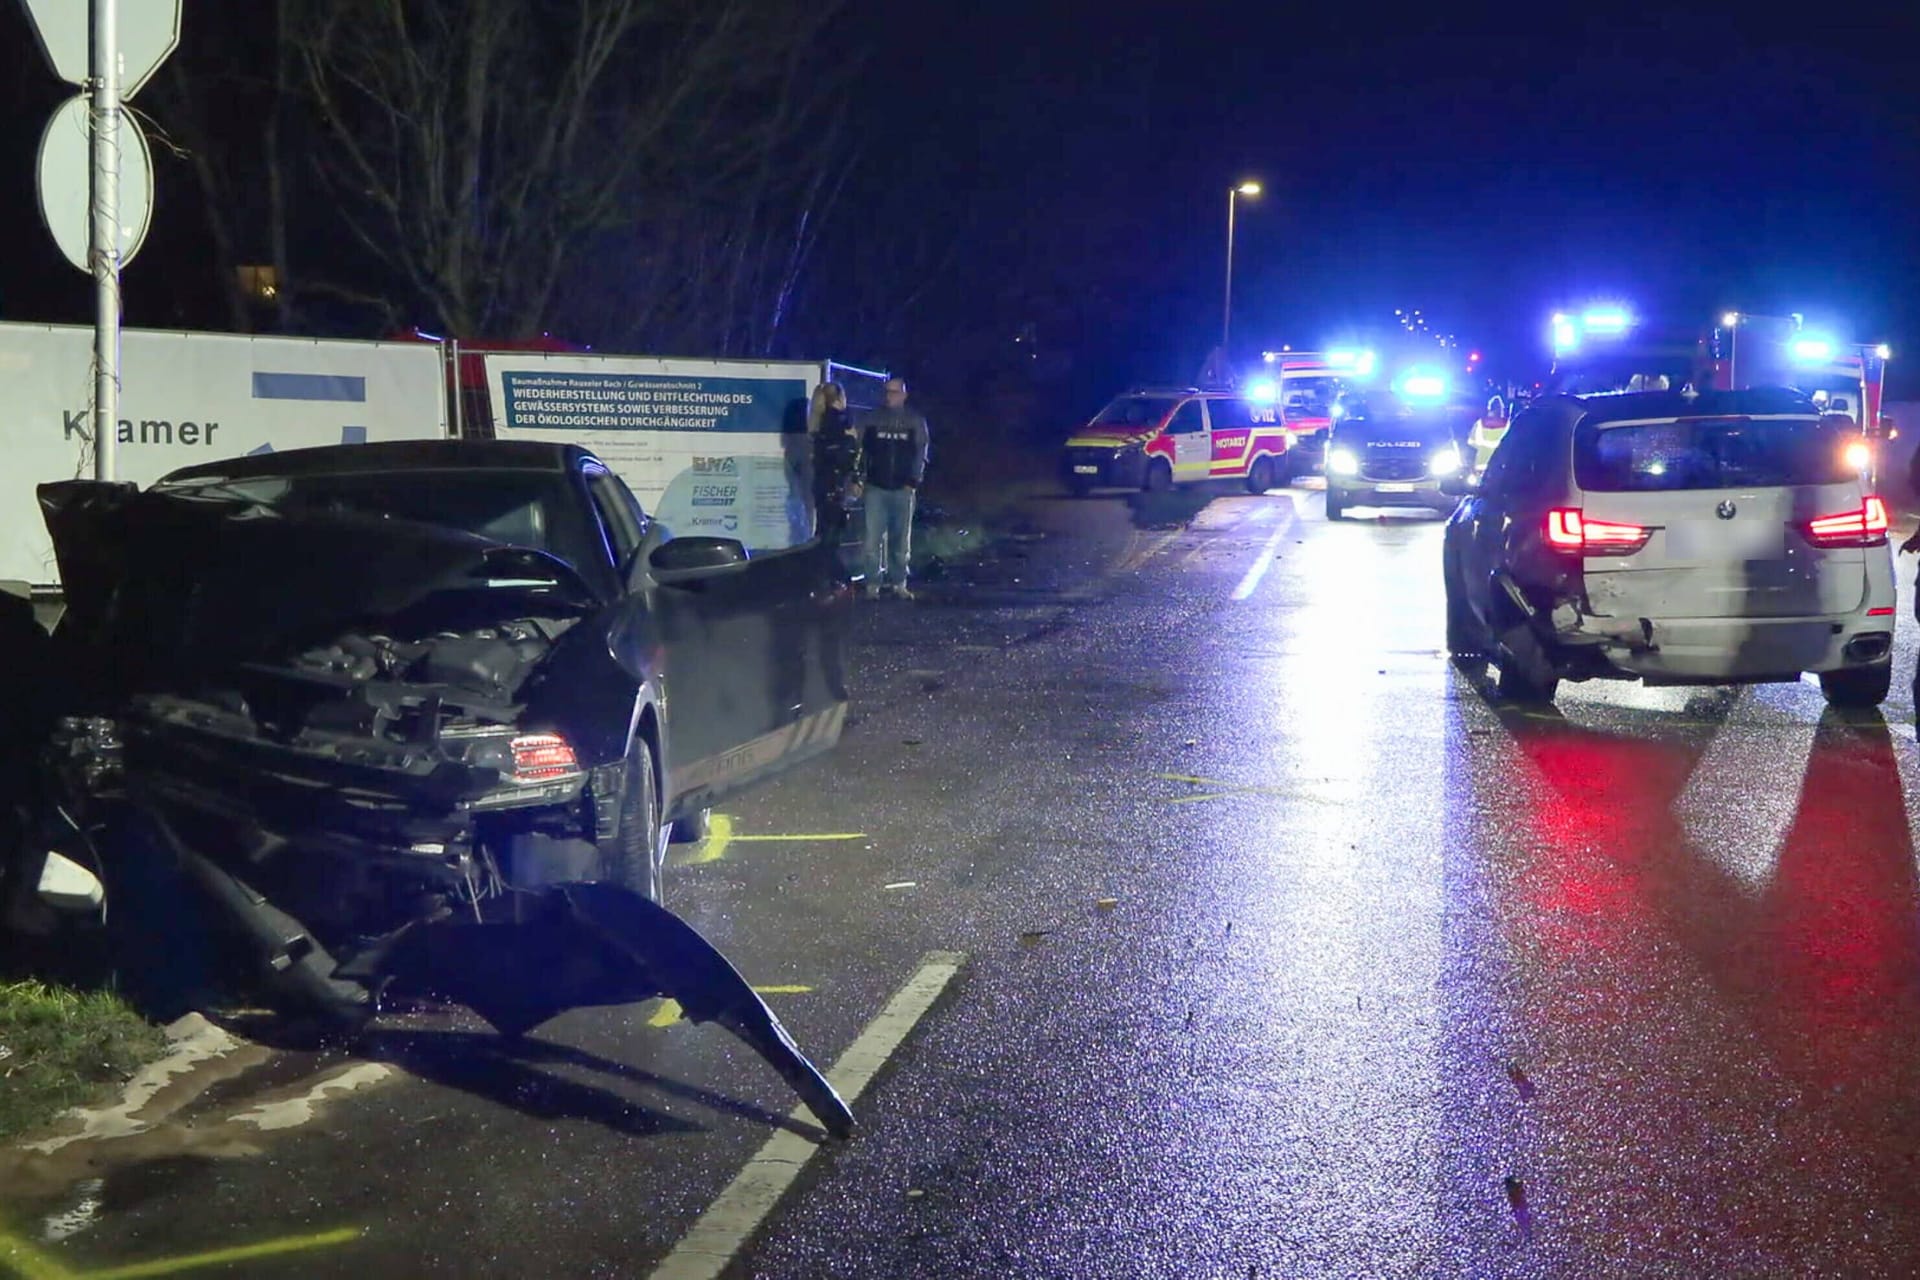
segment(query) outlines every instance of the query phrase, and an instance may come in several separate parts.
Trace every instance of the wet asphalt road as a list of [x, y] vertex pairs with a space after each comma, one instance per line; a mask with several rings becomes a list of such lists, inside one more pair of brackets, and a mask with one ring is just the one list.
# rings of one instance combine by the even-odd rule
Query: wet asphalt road
[[[681, 851], [668, 899], [747, 973], [823, 1067], [836, 1059], [931, 952], [963, 952], [961, 971], [855, 1106], [864, 1132], [815, 1156], [726, 1274], [771, 1277], [1907, 1275], [1920, 1266], [1920, 945], [1912, 817], [1920, 773], [1904, 676], [1884, 717], [1837, 718], [1811, 684], [1734, 691], [1564, 685], [1558, 712], [1516, 712], [1443, 656], [1438, 523], [1416, 516], [1328, 525], [1318, 492], [1217, 498], [1183, 529], [1116, 498], [1038, 503], [1026, 536], [969, 580], [928, 584], [919, 603], [862, 606], [854, 713], [839, 751], [726, 808], [728, 840]], [[516, 1053], [468, 1022], [414, 1019], [375, 1035], [362, 1054], [401, 1068], [384, 1084], [322, 1102], [307, 1123], [233, 1140], [215, 1118], [226, 1084], [195, 1102], [199, 1122], [138, 1154], [0, 1189], [21, 1231], [74, 1204], [74, 1179], [102, 1174], [86, 1229], [44, 1250], [72, 1272], [349, 1227], [352, 1241], [232, 1268], [246, 1275], [647, 1276], [783, 1120], [793, 1101], [769, 1070], [717, 1028], [674, 1023], [652, 1005], [568, 1014]], [[338, 1069], [351, 1060], [293, 1053], [259, 1070], [252, 1091]]]

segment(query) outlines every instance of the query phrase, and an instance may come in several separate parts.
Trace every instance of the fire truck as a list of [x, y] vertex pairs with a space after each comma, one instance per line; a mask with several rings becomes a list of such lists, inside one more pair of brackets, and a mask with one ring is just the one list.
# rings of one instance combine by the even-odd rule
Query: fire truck
[[1621, 307], [1601, 307], [1577, 314], [1557, 313], [1552, 320], [1554, 364], [1545, 390], [1570, 394], [1643, 389], [1679, 389], [1688, 383], [1721, 391], [1783, 385], [1804, 392], [1821, 405], [1854, 418], [1867, 438], [1886, 438], [1891, 427], [1882, 410], [1885, 375], [1891, 352], [1886, 344], [1847, 343], [1805, 326], [1802, 316], [1765, 316], [1727, 311], [1714, 326], [1704, 329], [1642, 320]]
[[1771, 316], [1729, 311], [1710, 327], [1700, 328], [1642, 320], [1624, 306], [1606, 304], [1554, 315], [1550, 327], [1555, 361], [1545, 389], [1550, 393], [1585, 394], [1608, 391], [1679, 389], [1689, 384], [1704, 389], [1737, 390], [1784, 385], [1808, 395], [1824, 412], [1848, 418], [1861, 437], [1870, 478], [1877, 482], [1882, 445], [1897, 434], [1883, 408], [1886, 371], [1892, 353], [1886, 344], [1851, 343], [1807, 326], [1802, 315]]
[[1715, 362], [1714, 386], [1733, 390], [1758, 385], [1788, 385], [1805, 392], [1827, 411], [1851, 417], [1868, 439], [1891, 439], [1892, 425], [1883, 412], [1886, 371], [1892, 354], [1887, 344], [1844, 343], [1829, 335], [1806, 328], [1800, 316], [1770, 317], [1728, 312], [1714, 332], [1712, 348], [1725, 357]]

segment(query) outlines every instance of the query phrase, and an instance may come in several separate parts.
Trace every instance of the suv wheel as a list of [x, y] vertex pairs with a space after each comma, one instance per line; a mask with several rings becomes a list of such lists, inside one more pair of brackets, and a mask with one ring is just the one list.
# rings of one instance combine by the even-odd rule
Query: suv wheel
[[1888, 661], [1870, 666], [1824, 673], [1820, 675], [1821, 688], [1828, 702], [1837, 707], [1862, 709], [1876, 707], [1883, 703], [1889, 694], [1892, 675], [1892, 662]]
[[1454, 570], [1448, 568], [1444, 574], [1446, 609], [1446, 645], [1457, 665], [1484, 664], [1490, 648], [1484, 627], [1474, 615]]
[[1544, 705], [1553, 703], [1559, 681], [1543, 648], [1530, 629], [1523, 625], [1504, 635], [1497, 658], [1499, 665], [1498, 692], [1503, 699], [1523, 705]]

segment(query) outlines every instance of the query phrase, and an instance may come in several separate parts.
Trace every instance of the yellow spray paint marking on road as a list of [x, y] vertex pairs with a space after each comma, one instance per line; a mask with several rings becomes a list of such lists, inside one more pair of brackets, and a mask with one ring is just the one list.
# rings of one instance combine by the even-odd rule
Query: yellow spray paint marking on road
[[[682, 1020], [683, 1012], [681, 1005], [671, 998], [662, 999], [660, 1007], [649, 1019], [649, 1026], [660, 1028], [670, 1026]], [[772, 985], [753, 987], [755, 992], [762, 995], [797, 994], [811, 993], [814, 988], [806, 985]]]
[[730, 846], [742, 843], [784, 843], [839, 842], [868, 839], [866, 833], [737, 834], [732, 816], [715, 813], [709, 820], [707, 837], [697, 845], [693, 854], [677, 865], [686, 866], [699, 865], [716, 861], [723, 857]]
[[74, 1274], [24, 1239], [0, 1228], [0, 1266], [8, 1274], [26, 1280], [73, 1280]]
[[1162, 802], [1175, 805], [1196, 803], [1237, 796], [1264, 796], [1326, 804], [1339, 803], [1324, 797], [1295, 791], [1239, 784], [1224, 780], [1188, 775], [1162, 773], [1155, 776], [1162, 780], [1183, 783], [1191, 786], [1211, 788], [1207, 791], [1181, 796], [1167, 798]]
[[348, 1244], [358, 1241], [364, 1235], [363, 1228], [349, 1227], [314, 1233], [291, 1235], [267, 1241], [87, 1271], [72, 1269], [17, 1235], [0, 1229], [0, 1269], [23, 1280], [142, 1280], [149, 1277], [162, 1277], [253, 1260]]

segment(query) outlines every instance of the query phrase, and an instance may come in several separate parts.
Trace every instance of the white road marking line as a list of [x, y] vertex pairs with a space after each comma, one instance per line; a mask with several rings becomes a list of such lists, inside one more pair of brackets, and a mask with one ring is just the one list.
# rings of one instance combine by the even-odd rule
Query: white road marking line
[[1275, 530], [1263, 546], [1257, 558], [1232, 594], [1232, 600], [1241, 601], [1250, 597], [1260, 584], [1274, 559], [1277, 549], [1288, 533], [1293, 522], [1290, 518]]
[[[766, 1218], [820, 1145], [811, 1139], [782, 1128], [770, 1138], [653, 1272], [650, 1280], [712, 1280], [720, 1275]], [[914, 974], [827, 1073], [831, 1085], [851, 1105], [956, 975], [965, 958], [962, 952], [929, 952]], [[796, 1122], [811, 1123], [815, 1117], [802, 1105], [789, 1114]]]

